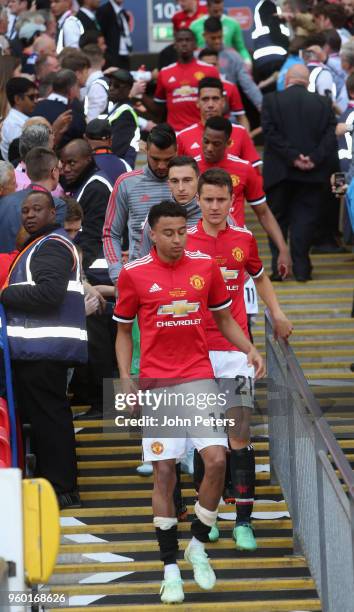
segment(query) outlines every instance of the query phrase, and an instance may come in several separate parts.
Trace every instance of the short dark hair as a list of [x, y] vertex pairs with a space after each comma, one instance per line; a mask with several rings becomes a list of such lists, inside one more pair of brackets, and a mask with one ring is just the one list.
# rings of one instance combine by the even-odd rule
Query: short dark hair
[[325, 38], [325, 41], [329, 46], [333, 52], [338, 53], [339, 53], [341, 46], [341, 39], [336, 29], [332, 28], [332, 29], [325, 30], [323, 33]]
[[175, 38], [181, 33], [187, 33], [191, 35], [196, 42], [196, 37], [194, 32], [191, 29], [187, 28], [179, 28], [175, 33]]
[[350, 94], [354, 94], [354, 73], [351, 73], [346, 80], [346, 87], [348, 95], [350, 98]]
[[32, 182], [35, 182], [49, 178], [51, 170], [58, 162], [58, 158], [56, 154], [53, 150], [43, 147], [33, 147], [27, 154], [25, 158], [26, 170], [28, 175]]
[[318, 32], [310, 35], [305, 39], [303, 47], [305, 49], [311, 46], [317, 45], [321, 47], [321, 48], [325, 46], [326, 40], [324, 33], [325, 32]]
[[310, 10], [314, 16], [318, 16], [323, 15], [331, 20], [331, 22], [334, 28], [341, 28], [345, 25], [347, 18], [344, 7], [340, 4], [330, 4], [326, 2], [320, 2]]
[[223, 117], [215, 116], [217, 117], [211, 117], [206, 121], [205, 125], [205, 129], [209, 128], [216, 131], [220, 131], [224, 132], [226, 138], [229, 139], [232, 133], [232, 126], [231, 122], [227, 119]]
[[53, 81], [53, 92], [66, 96], [69, 92], [72, 87], [77, 84], [77, 77], [74, 71], [67, 69], [62, 69], [54, 74]]
[[158, 204], [154, 205], [150, 210], [148, 216], [148, 222], [152, 230], [153, 228], [161, 217], [171, 217], [175, 218], [182, 217], [187, 220], [187, 212], [185, 208], [179, 204], [171, 200], [163, 200]]
[[104, 58], [104, 54], [100, 48], [97, 44], [87, 44], [83, 50], [84, 53], [87, 57], [90, 63], [90, 65], [94, 64], [100, 61]]
[[153, 144], [158, 148], [164, 150], [172, 146], [177, 147], [176, 139], [176, 135], [174, 131], [170, 125], [166, 123], [160, 123], [153, 128], [149, 133], [147, 139], [147, 147], [149, 148], [150, 145]]
[[224, 88], [222, 83], [220, 79], [216, 77], [205, 77], [199, 81], [198, 86], [198, 95], [199, 95], [202, 89], [205, 88], [217, 88], [223, 95]]
[[90, 44], [97, 44], [99, 38], [102, 37], [103, 39], [103, 35], [101, 31], [92, 30], [88, 30], [82, 34], [79, 40], [79, 47], [84, 51], [84, 47]]
[[220, 168], [213, 168], [206, 171], [199, 177], [197, 190], [199, 195], [201, 194], [202, 188], [205, 185], [213, 185], [222, 187], [226, 186], [231, 196], [233, 193], [233, 187], [232, 180], [229, 174], [224, 170]]
[[72, 197], [66, 196], [62, 198], [66, 204], [65, 222], [69, 222], [78, 220], [83, 221], [84, 215], [83, 210], [79, 202]]
[[15, 96], [23, 97], [28, 91], [32, 89], [36, 89], [35, 83], [27, 78], [23, 77], [14, 77], [9, 79], [6, 85], [6, 95], [8, 100], [11, 107], [13, 107], [15, 103]]
[[35, 194], [40, 196], [44, 196], [46, 198], [50, 208], [55, 208], [55, 205], [54, 200], [51, 194], [47, 189], [43, 188], [39, 188], [37, 189], [35, 185], [34, 187], [23, 200], [21, 208], [23, 208], [24, 205], [27, 200]]
[[204, 32], [211, 33], [215, 33], [221, 31], [222, 31], [222, 23], [220, 18], [218, 17], [210, 17], [204, 21]]
[[178, 167], [191, 166], [195, 172], [197, 177], [198, 177], [200, 173], [198, 164], [194, 158], [190, 156], [175, 156], [168, 164], [168, 168], [169, 170], [174, 167]]
[[205, 57], [209, 56], [213, 56], [218, 57], [219, 53], [218, 51], [210, 49], [211, 48], [204, 48], [199, 52], [198, 59], [201, 60]]
[[91, 64], [88, 56], [84, 52], [79, 49], [74, 48], [65, 50], [66, 51], [60, 59], [62, 69], [68, 69], [74, 71], [78, 71], [83, 70], [86, 68], [90, 68]]

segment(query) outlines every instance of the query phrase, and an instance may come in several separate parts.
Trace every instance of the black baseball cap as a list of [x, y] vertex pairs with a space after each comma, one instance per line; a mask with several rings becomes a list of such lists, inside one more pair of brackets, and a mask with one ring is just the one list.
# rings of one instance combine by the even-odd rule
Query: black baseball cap
[[109, 77], [117, 80], [121, 82], [126, 83], [133, 86], [134, 80], [132, 76], [128, 70], [122, 69], [118, 69], [118, 70], [109, 74]]
[[110, 124], [107, 119], [101, 119], [97, 118], [92, 120], [87, 124], [85, 132], [86, 137], [92, 139], [97, 140], [110, 138], [112, 133]]

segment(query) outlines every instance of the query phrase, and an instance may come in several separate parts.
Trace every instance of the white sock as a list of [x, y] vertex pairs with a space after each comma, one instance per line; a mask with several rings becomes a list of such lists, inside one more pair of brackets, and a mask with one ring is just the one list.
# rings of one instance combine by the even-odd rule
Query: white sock
[[164, 567], [164, 577], [165, 579], [176, 578], [180, 578], [180, 571], [178, 565], [175, 563], [171, 564], [166, 564]]
[[204, 551], [205, 547], [204, 543], [200, 541], [195, 537], [193, 536], [191, 540], [189, 545], [194, 548], [198, 548]]

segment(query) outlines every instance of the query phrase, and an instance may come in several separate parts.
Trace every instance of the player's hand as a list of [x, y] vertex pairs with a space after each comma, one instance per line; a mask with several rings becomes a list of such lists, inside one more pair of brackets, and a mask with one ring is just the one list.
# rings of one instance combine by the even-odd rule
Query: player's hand
[[99, 302], [97, 298], [95, 296], [87, 294], [84, 299], [85, 307], [85, 312], [86, 316], [89, 316], [97, 312], [99, 306]]
[[258, 379], [264, 377], [266, 371], [264, 362], [262, 357], [256, 348], [252, 344], [252, 347], [247, 354], [247, 361], [249, 366], [254, 366], [255, 370], [255, 378]]
[[283, 250], [285, 251], [279, 251], [279, 253], [277, 261], [277, 269], [279, 274], [282, 278], [283, 280], [289, 276], [291, 275], [292, 267], [292, 262], [290, 254], [288, 249]]
[[95, 286], [89, 285], [87, 288], [87, 292], [90, 297], [94, 297], [97, 301], [98, 304], [97, 309], [98, 314], [103, 314], [105, 310], [106, 306], [106, 301], [102, 295], [99, 291]]
[[293, 329], [293, 325], [284, 314], [285, 313], [281, 313], [273, 318], [274, 334], [275, 339], [280, 338], [284, 340], [288, 339], [292, 333]]

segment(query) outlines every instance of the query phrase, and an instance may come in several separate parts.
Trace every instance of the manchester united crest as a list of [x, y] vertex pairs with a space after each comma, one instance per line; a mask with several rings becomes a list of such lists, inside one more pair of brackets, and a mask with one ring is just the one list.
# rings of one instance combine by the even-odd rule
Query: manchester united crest
[[242, 249], [238, 247], [235, 247], [232, 251], [232, 255], [237, 262], [239, 262], [243, 261], [244, 257], [244, 253]]
[[161, 455], [164, 450], [164, 446], [161, 442], [157, 441], [156, 441], [151, 444], [151, 451], [156, 455]]
[[205, 77], [205, 73], [201, 72], [203, 71], [199, 71], [195, 73], [194, 72], [194, 76], [198, 81], [204, 78]]
[[240, 177], [237, 175], [232, 174], [231, 176], [233, 187], [237, 187], [240, 183]]
[[198, 290], [202, 290], [205, 284], [205, 280], [199, 275], [193, 275], [190, 279], [190, 283], [193, 287], [194, 289]]

